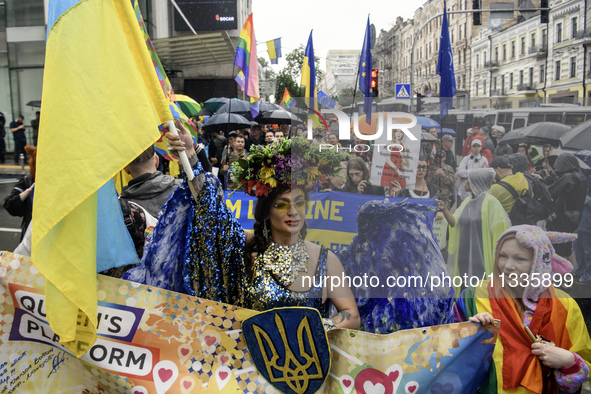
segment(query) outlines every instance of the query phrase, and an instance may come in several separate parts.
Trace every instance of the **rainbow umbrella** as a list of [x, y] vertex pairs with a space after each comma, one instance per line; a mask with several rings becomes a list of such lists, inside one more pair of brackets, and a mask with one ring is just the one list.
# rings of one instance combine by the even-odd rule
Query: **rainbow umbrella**
[[187, 117], [196, 116], [199, 112], [201, 110], [201, 106], [194, 100], [188, 96], [179, 94], [174, 94], [172, 97], [173, 101], [175, 101], [180, 108]]

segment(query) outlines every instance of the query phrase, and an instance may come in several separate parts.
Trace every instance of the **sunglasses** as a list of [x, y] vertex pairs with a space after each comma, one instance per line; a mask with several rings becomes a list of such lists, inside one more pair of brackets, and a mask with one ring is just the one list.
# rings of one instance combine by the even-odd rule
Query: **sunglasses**
[[428, 166], [426, 165], [421, 165], [417, 166], [417, 169], [420, 170], [427, 170], [428, 168]]
[[308, 206], [308, 201], [304, 200], [299, 200], [292, 204], [288, 202], [285, 201], [281, 201], [274, 204], [272, 206], [276, 209], [282, 212], [285, 212], [290, 211], [292, 206], [295, 207], [296, 210], [304, 212]]

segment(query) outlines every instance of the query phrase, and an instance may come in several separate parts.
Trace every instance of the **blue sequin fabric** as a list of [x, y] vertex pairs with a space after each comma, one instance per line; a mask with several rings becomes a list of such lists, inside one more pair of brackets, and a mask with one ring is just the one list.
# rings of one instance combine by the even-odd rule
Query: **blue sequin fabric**
[[152, 237], [146, 248], [140, 265], [124, 274], [123, 279], [184, 293], [207, 299], [240, 306], [244, 306], [244, 288], [241, 284], [246, 276], [243, 260], [245, 238], [244, 231], [225, 203], [218, 179], [203, 171], [199, 163], [195, 173], [203, 185], [196, 201], [192, 197], [190, 190], [186, 181], [171, 195], [161, 211], [160, 216]]
[[249, 308], [261, 311], [279, 307], [292, 306], [299, 306], [317, 308], [322, 316], [326, 318], [328, 302], [322, 303], [323, 289], [322, 282], [326, 272], [326, 264], [328, 252], [327, 248], [321, 247], [318, 264], [312, 281], [312, 286], [308, 291], [298, 292], [289, 290], [280, 284], [270, 271], [264, 269], [264, 264], [261, 259], [255, 259], [254, 274], [252, 278], [246, 285], [246, 302]]
[[349, 248], [338, 254], [347, 275], [359, 275], [378, 276], [382, 281], [389, 277], [400, 278], [397, 286], [377, 289], [356, 287], [352, 288], [359, 309], [363, 330], [374, 333], [387, 334], [398, 330], [452, 323], [454, 319], [453, 306], [455, 294], [451, 284], [436, 286], [432, 289], [428, 286], [420, 286], [409, 280], [412, 276], [424, 279], [435, 276], [447, 275], [443, 257], [432, 232], [434, 213], [432, 208], [406, 200], [397, 203], [375, 200], [367, 203], [360, 209], [357, 221], [357, 235]]

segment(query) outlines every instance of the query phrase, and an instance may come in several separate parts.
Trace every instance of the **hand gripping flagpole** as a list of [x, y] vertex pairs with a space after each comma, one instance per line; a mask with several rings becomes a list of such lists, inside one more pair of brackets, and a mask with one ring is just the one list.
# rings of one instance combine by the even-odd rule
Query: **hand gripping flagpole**
[[[186, 151], [180, 151], [178, 152], [181, 162], [182, 166], [187, 176], [189, 183], [193, 180], [194, 176], [193, 171], [187, 156]], [[173, 120], [169, 120], [167, 123], [169, 132], [177, 136], [179, 135]]]

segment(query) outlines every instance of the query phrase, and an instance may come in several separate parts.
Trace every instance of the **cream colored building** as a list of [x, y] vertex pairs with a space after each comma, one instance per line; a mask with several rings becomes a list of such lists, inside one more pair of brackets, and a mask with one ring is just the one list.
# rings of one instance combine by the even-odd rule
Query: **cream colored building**
[[474, 71], [470, 84], [472, 108], [510, 108], [534, 106], [542, 102], [559, 103], [573, 103], [582, 102], [581, 98], [589, 95], [589, 90], [583, 82], [590, 82], [591, 60], [591, 47], [585, 51], [585, 46], [591, 43], [591, 29], [584, 29], [585, 9], [583, 0], [561, 0], [550, 2], [550, 23], [541, 24], [538, 11], [530, 19], [496, 30], [489, 27], [480, 29], [478, 34], [472, 41], [472, 67]]

